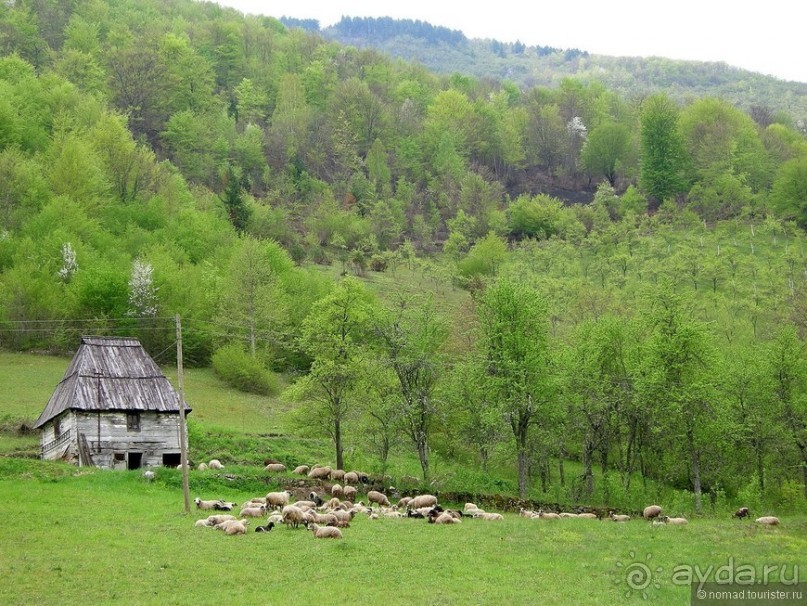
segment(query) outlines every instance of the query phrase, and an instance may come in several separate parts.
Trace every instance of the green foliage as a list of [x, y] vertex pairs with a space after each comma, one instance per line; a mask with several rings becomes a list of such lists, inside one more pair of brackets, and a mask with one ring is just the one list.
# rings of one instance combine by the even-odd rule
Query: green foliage
[[263, 395], [272, 395], [278, 392], [278, 382], [272, 373], [266, 369], [259, 359], [249, 355], [240, 344], [232, 343], [219, 348], [213, 355], [211, 360], [212, 366], [218, 376], [229, 385], [241, 391]]
[[642, 190], [660, 202], [673, 197], [685, 189], [684, 171], [687, 160], [682, 138], [678, 129], [678, 107], [665, 95], [654, 95], [643, 102], [640, 133], [642, 154], [640, 180]]
[[771, 201], [775, 208], [784, 218], [796, 220], [802, 228], [807, 227], [807, 155], [787, 161], [781, 166], [776, 176], [771, 193]]
[[561, 201], [546, 195], [542, 194], [532, 197], [525, 195], [520, 196], [508, 206], [508, 228], [511, 234], [518, 238], [531, 237], [541, 239], [547, 239], [557, 234], [560, 230], [561, 217], [563, 206]]

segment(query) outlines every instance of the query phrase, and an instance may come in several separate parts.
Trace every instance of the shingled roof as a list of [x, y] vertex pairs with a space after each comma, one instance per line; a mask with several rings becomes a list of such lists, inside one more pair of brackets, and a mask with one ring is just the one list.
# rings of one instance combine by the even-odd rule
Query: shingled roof
[[101, 411], [140, 411], [179, 412], [179, 398], [169, 381], [136, 338], [86, 336], [81, 338], [81, 344], [64, 375], [34, 426], [38, 428], [66, 410]]

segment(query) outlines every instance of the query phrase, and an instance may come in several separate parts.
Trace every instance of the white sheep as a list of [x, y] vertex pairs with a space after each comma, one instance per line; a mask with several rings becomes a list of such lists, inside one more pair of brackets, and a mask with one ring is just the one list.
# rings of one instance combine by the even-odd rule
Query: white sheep
[[468, 513], [473, 514], [473, 512], [478, 511], [480, 508], [474, 503], [472, 503], [468, 502], [470, 503], [465, 503], [464, 507], [464, 511]]
[[235, 535], [241, 535], [246, 534], [246, 528], [248, 524], [248, 520], [244, 519], [242, 520], [232, 521], [227, 524], [223, 529], [226, 535], [230, 536]]
[[294, 505], [304, 510], [316, 509], [316, 504], [314, 501], [306, 500], [302, 500], [300, 501], [295, 501]]
[[210, 527], [215, 526], [207, 519], [201, 519], [196, 521], [195, 526], [196, 527]]
[[660, 516], [652, 520], [651, 525], [653, 528], [660, 527], [666, 527], [668, 517], [664, 516]]
[[143, 473], [143, 477], [145, 480], [150, 482], [154, 480], [156, 476], [155, 472], [151, 470], [148, 470]]
[[630, 520], [632, 518], [628, 515], [622, 514], [615, 514], [612, 510], [609, 514], [610, 519], [615, 522], [626, 522]]
[[217, 514], [208, 516], [207, 521], [211, 526], [215, 526], [224, 522], [229, 521], [236, 520], [236, 516], [229, 514]]
[[557, 520], [561, 518], [560, 514], [552, 512], [544, 512], [541, 508], [537, 513], [538, 518], [543, 519], [553, 519]]
[[340, 539], [344, 537], [341, 532], [338, 528], [329, 526], [320, 527], [319, 525], [315, 524], [310, 524], [308, 528], [313, 533], [315, 538], [331, 538]]
[[536, 513], [535, 511], [526, 509], [522, 507], [523, 508], [520, 508], [519, 516], [522, 517], [528, 518], [532, 518], [536, 517]]
[[243, 507], [240, 512], [240, 517], [263, 517], [266, 513], [266, 505], [260, 505], [257, 507]]
[[578, 518], [589, 519], [599, 519], [597, 515], [594, 513], [587, 512], [583, 512], [583, 513], [578, 514]]
[[342, 480], [344, 484], [359, 484], [359, 477], [356, 472], [350, 471], [352, 472], [346, 472]]
[[779, 518], [774, 516], [764, 516], [759, 518], [754, 521], [757, 523], [768, 526], [775, 526], [780, 524]]
[[461, 523], [460, 519], [453, 516], [447, 512], [443, 512], [435, 517], [429, 517], [429, 522], [436, 524], [452, 524]]
[[563, 519], [570, 518], [578, 518], [579, 516], [578, 514], [569, 512], [563, 512], [559, 513], [560, 518], [565, 518]]
[[322, 525], [336, 525], [338, 518], [332, 513], [321, 514], [314, 511], [305, 512], [305, 517], [304, 522], [310, 523], [314, 523]]
[[305, 516], [304, 512], [300, 508], [293, 505], [285, 505], [282, 510], [282, 521], [290, 528], [298, 528], [300, 524], [304, 522]]
[[281, 492], [271, 492], [266, 495], [266, 501], [267, 507], [273, 507], [279, 509], [284, 506], [289, 504], [289, 499], [292, 494], [288, 491]]
[[214, 469], [219, 470], [224, 469], [224, 467], [222, 463], [217, 459], [213, 459], [209, 461], [208, 466], [209, 469]]
[[412, 501], [412, 497], [401, 497], [403, 498], [399, 499], [395, 506], [398, 509], [406, 509], [408, 504]]
[[372, 491], [368, 491], [367, 496], [369, 502], [378, 504], [380, 506], [390, 506], [390, 503], [386, 495], [378, 491], [370, 490]]
[[283, 519], [283, 518], [282, 514], [278, 513], [274, 513], [269, 516], [267, 520], [267, 523], [272, 523], [276, 525], [282, 523]]
[[198, 496], [193, 500], [196, 505], [197, 509], [208, 510], [212, 510], [216, 508], [216, 504], [220, 502], [217, 500], [201, 500]]
[[649, 520], [660, 516], [662, 512], [662, 508], [657, 505], [652, 505], [645, 507], [643, 511], [643, 515], [644, 519]]
[[340, 469], [336, 469], [331, 471], [330, 475], [330, 479], [334, 481], [343, 481], [343, 479], [345, 475], [345, 471]]
[[280, 463], [269, 463], [264, 467], [264, 471], [274, 473], [283, 472], [286, 470], [286, 466]]
[[308, 465], [300, 465], [295, 468], [292, 472], [293, 474], [298, 475], [306, 475], [309, 473], [310, 469]]
[[340, 510], [336, 510], [330, 513], [335, 516], [339, 522], [348, 522], [352, 520], [355, 514], [352, 510], [350, 511]]
[[[424, 507], [431, 507], [437, 505], [437, 497], [433, 495], [418, 495], [411, 500], [407, 506], [409, 508], [414, 509], [418, 509]], [[368, 500], [369, 498], [369, 492], [368, 494]]]
[[307, 477], [314, 479], [326, 479], [329, 477], [332, 470], [330, 467], [324, 466], [326, 467], [315, 467], [310, 470]]
[[344, 493], [342, 486], [338, 484], [333, 484], [330, 488], [330, 494], [334, 497], [338, 498], [342, 498], [342, 497]]
[[197, 470], [200, 471], [204, 471], [208, 469], [208, 465], [206, 463], [202, 462], [197, 466]]
[[683, 517], [669, 517], [665, 516], [665, 520], [666, 524], [675, 525], [684, 525], [688, 524], [688, 520]]
[[347, 485], [342, 488], [343, 494], [343, 499], [353, 502], [357, 495], [357, 489], [352, 486]]
[[479, 518], [484, 520], [493, 521], [501, 521], [504, 519], [502, 515], [498, 513], [492, 513], [482, 512], [481, 510], [477, 510], [473, 515], [474, 518]]

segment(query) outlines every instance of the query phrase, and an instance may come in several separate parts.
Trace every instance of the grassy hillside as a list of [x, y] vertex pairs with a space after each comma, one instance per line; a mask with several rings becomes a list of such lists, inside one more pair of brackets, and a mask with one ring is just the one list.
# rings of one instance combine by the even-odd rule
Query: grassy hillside
[[[237, 602], [304, 603], [465, 604], [623, 604], [629, 599], [641, 601], [642, 590], [652, 604], [688, 604], [690, 586], [675, 580], [674, 572], [684, 565], [702, 572], [732, 563], [750, 566], [761, 582], [765, 566], [771, 566], [768, 580], [794, 580], [794, 566], [802, 563], [807, 544], [807, 518], [784, 517], [779, 528], [767, 529], [750, 522], [723, 518], [692, 521], [688, 526], [654, 529], [641, 520], [622, 524], [592, 520], [532, 521], [508, 513], [503, 522], [468, 520], [453, 526], [437, 526], [411, 519], [370, 521], [364, 515], [354, 519], [341, 541], [316, 541], [308, 531], [277, 528], [266, 535], [250, 531], [245, 536], [225, 536], [221, 531], [193, 526], [203, 514], [184, 515], [177, 470], [159, 470], [156, 482], [147, 485], [137, 472], [80, 471], [63, 465], [0, 459], [0, 486], [10, 518], [29, 522], [1, 526], [0, 574], [13, 581], [0, 584], [0, 601], [7, 605], [52, 603], [56, 594], [60, 604], [187, 604]], [[192, 472], [191, 494], [242, 501], [258, 492], [203, 484], [203, 474]], [[650, 582], [629, 582], [629, 572], [636, 569], [650, 571]]]

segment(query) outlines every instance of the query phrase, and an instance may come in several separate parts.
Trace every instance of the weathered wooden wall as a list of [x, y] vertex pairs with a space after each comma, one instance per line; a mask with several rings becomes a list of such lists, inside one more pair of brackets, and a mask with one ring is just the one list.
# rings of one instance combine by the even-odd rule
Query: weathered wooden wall
[[[124, 411], [89, 412], [85, 411], [71, 411], [60, 416], [62, 433], [71, 428], [71, 437], [68, 455], [77, 454], [77, 443], [80, 432], [85, 435], [93, 461], [96, 466], [108, 468], [127, 469], [127, 460], [116, 461], [114, 457], [115, 453], [127, 454], [133, 452], [142, 452], [142, 466], [161, 466], [163, 462], [163, 454], [180, 454], [179, 415], [170, 413], [140, 412], [140, 431], [132, 431], [127, 428], [127, 417]], [[42, 438], [42, 445], [55, 439], [53, 423], [49, 422], [43, 429]], [[43, 454], [44, 458], [62, 458], [64, 448], [58, 448]]]

